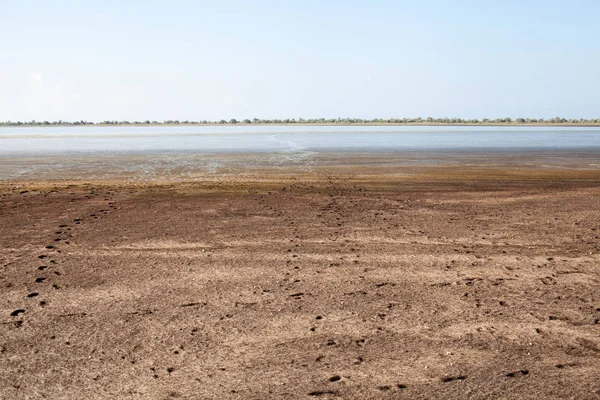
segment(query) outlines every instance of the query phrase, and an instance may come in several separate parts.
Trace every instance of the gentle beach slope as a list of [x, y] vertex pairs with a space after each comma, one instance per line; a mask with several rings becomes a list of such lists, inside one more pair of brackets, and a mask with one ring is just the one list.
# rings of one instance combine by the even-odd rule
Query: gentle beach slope
[[344, 166], [307, 173], [282, 170], [264, 174], [230, 174], [193, 182], [63, 181], [3, 181], [0, 200], [1, 322], [0, 397], [5, 398], [327, 398], [597, 398], [600, 388], [598, 381], [600, 252], [600, 171], [580, 168], [431, 166], [426, 168], [375, 166]]

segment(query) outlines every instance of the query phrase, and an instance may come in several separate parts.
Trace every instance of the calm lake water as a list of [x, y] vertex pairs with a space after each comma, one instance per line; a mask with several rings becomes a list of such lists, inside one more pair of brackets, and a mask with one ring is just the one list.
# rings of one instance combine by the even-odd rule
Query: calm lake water
[[519, 127], [375, 126], [358, 127], [354, 126], [156, 126], [144, 127], [134, 126], [92, 127], [0, 127], [0, 156], [42, 156], [104, 154], [197, 153], [237, 152], [246, 153], [349, 152], [437, 151], [518, 150], [537, 150], [600, 149], [600, 127]]
[[360, 171], [372, 173], [379, 167], [446, 165], [515, 166], [543, 168], [600, 169], [600, 128], [574, 127], [501, 127], [318, 126], [142, 126], [94, 127], [40, 127], [0, 128], [0, 180], [107, 179], [117, 178], [135, 181], [203, 179], [209, 176], [289, 172], [312, 173], [338, 167], [357, 167]]

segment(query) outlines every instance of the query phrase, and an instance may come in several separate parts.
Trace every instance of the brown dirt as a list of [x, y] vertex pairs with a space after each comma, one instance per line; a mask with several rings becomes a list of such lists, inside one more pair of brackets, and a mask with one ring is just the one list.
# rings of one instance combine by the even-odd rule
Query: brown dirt
[[598, 171], [541, 171], [434, 168], [378, 176], [337, 172], [333, 175], [230, 179], [224, 182], [163, 184], [6, 182], [0, 186], [0, 399], [114, 399], [417, 398], [600, 399], [600, 177]]

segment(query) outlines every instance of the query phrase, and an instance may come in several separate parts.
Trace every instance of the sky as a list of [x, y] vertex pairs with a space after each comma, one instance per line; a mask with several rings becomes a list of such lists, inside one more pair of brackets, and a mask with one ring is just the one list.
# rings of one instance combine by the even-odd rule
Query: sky
[[268, 1], [226, 0], [212, 1], [92, 0], [86, 1], [0, 0], [0, 121], [87, 120], [207, 120], [257, 118], [312, 118], [355, 117], [359, 118], [448, 117], [600, 118], [600, 0], [470, 0]]

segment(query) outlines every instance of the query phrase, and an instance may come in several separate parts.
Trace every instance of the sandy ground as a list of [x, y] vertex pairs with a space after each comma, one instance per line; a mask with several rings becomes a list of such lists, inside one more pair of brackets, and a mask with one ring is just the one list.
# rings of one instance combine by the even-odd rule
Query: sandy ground
[[388, 399], [405, 398], [600, 399], [600, 171], [594, 170], [430, 168], [381, 171], [337, 170], [331, 173], [261, 176], [181, 183], [73, 182], [0, 182], [0, 399], [290, 399], [301, 398]]

